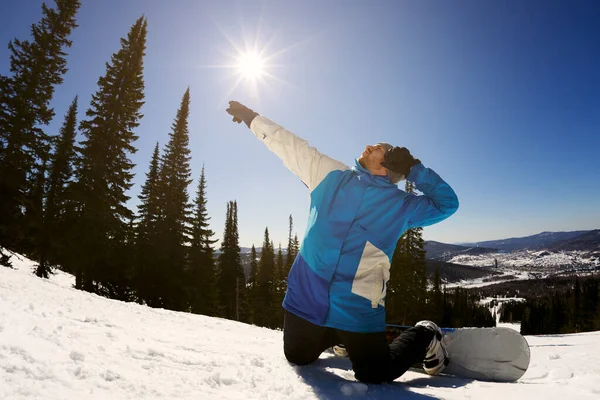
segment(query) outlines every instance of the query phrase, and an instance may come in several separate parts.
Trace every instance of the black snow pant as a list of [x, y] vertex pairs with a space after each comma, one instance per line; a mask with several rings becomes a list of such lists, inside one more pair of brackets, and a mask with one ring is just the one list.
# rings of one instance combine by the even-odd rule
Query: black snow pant
[[411, 328], [405, 331], [388, 345], [385, 332], [365, 333], [352, 332], [331, 328], [316, 325], [286, 310], [284, 325], [284, 351], [286, 359], [290, 362], [299, 365], [305, 365], [316, 361], [322, 352], [335, 345], [343, 344], [347, 351], [357, 380], [367, 383], [375, 383], [390, 382], [399, 377], [413, 365], [422, 362], [425, 357], [427, 347], [433, 338], [433, 332], [421, 326]]

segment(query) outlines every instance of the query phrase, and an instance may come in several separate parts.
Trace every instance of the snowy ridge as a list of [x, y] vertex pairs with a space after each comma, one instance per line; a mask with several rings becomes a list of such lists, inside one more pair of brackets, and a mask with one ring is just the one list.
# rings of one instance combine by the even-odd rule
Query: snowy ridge
[[355, 381], [348, 360], [323, 354], [320, 360], [311, 366], [297, 367], [286, 363], [282, 350], [282, 333], [222, 319], [169, 311], [106, 299], [71, 288], [74, 278], [61, 272], [45, 281], [32, 275], [33, 262], [13, 256], [11, 260], [15, 269], [0, 267], [0, 399], [323, 399], [398, 399], [419, 400], [442, 399], [530, 400], [597, 399], [600, 395], [600, 354], [598, 347], [600, 332], [570, 335], [552, 335], [526, 338], [532, 348], [530, 369], [519, 382], [512, 384], [481, 382], [445, 377], [431, 377], [415, 372], [408, 372], [394, 383], [381, 385], [366, 385]]

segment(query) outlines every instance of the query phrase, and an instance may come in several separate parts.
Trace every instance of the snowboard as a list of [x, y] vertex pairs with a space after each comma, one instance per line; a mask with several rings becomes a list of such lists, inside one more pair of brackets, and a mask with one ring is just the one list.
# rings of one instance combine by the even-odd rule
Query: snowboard
[[[477, 380], [503, 382], [513, 382], [522, 377], [527, 370], [530, 360], [530, 351], [528, 343], [520, 333], [510, 328], [497, 327], [493, 328], [442, 328], [443, 336], [443, 342], [448, 352], [449, 362], [441, 374], [446, 375]], [[387, 339], [390, 344], [397, 336], [411, 327], [395, 325], [386, 325], [386, 332]], [[344, 348], [334, 346], [334, 354], [339, 355], [347, 355]], [[420, 365], [415, 365], [413, 369], [425, 373]]]

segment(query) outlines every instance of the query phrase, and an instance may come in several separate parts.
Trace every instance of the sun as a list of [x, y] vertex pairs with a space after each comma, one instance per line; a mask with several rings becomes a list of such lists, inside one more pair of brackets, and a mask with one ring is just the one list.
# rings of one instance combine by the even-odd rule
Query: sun
[[258, 27], [255, 37], [245, 34], [235, 40], [223, 29], [217, 23], [217, 27], [222, 34], [224, 39], [216, 48], [225, 58], [216, 64], [199, 66], [203, 68], [215, 68], [229, 71], [224, 80], [232, 83], [223, 101], [229, 100], [232, 94], [240, 88], [245, 94], [259, 99], [259, 92], [268, 92], [277, 89], [278, 85], [284, 85], [295, 90], [301, 89], [279, 76], [286, 73], [286, 67], [282, 57], [292, 49], [307, 42], [310, 38], [279, 49], [273, 49], [274, 36], [264, 42], [258, 39], [260, 30]]
[[262, 77], [265, 73], [266, 62], [260, 55], [258, 52], [252, 51], [240, 53], [237, 59], [237, 67], [238, 71], [244, 78], [248, 79], [255, 80]]

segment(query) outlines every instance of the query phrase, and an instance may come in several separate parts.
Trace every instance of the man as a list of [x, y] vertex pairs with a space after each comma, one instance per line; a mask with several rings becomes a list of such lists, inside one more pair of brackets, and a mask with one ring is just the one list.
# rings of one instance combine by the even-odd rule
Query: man
[[[287, 278], [288, 286], [283, 306], [286, 311], [284, 326], [284, 353], [289, 362], [302, 365], [314, 362], [325, 349], [337, 344], [345, 345], [357, 380], [370, 383], [388, 382], [397, 378], [415, 363], [422, 363], [426, 372], [433, 374], [441, 372], [448, 361], [446, 352], [441, 342], [441, 331], [432, 321], [422, 321], [387, 345], [385, 333], [385, 297], [391, 259], [398, 239], [407, 229], [435, 224], [452, 215], [458, 209], [458, 200], [453, 190], [433, 171], [427, 168], [406, 149], [383, 143], [367, 146], [352, 168], [320, 153], [305, 141], [275, 123], [237, 102], [231, 101], [227, 111], [237, 123], [244, 122], [251, 130], [309, 189], [311, 201], [309, 219], [301, 247]], [[410, 180], [423, 195], [419, 196], [401, 191], [396, 184], [403, 179]]]

